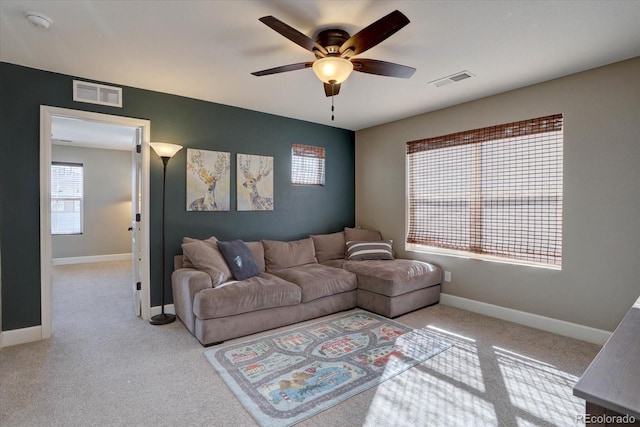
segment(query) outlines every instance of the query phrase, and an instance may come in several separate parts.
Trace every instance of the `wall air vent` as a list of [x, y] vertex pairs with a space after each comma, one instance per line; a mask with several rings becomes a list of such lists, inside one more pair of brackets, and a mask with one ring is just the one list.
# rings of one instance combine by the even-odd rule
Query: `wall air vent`
[[469, 72], [465, 70], [465, 71], [460, 72], [440, 79], [429, 82], [429, 84], [436, 87], [440, 87], [467, 79], [475, 76]]
[[73, 100], [75, 101], [117, 107], [122, 107], [122, 88], [74, 80], [73, 83]]

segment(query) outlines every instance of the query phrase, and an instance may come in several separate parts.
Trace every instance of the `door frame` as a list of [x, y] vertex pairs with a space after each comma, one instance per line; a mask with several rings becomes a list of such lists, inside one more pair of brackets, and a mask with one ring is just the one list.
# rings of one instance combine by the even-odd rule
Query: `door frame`
[[41, 105], [40, 111], [40, 243], [41, 291], [41, 339], [51, 338], [52, 330], [52, 247], [50, 201], [51, 195], [51, 178], [50, 168], [52, 157], [51, 129], [53, 117], [63, 117], [131, 127], [138, 127], [142, 129], [142, 151], [141, 216], [140, 226], [142, 230], [141, 237], [141, 317], [145, 320], [150, 319], [150, 279], [149, 198], [150, 165], [149, 161], [150, 121], [146, 120], [106, 114]]

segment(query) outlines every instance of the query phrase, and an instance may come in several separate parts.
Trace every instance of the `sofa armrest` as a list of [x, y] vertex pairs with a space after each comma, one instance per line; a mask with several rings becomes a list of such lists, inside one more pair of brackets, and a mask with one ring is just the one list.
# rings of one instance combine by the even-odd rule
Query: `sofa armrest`
[[190, 268], [181, 268], [173, 272], [171, 277], [174, 306], [176, 314], [183, 322], [188, 329], [195, 334], [195, 315], [193, 311], [193, 303], [195, 295], [202, 290], [212, 288], [212, 282], [209, 275], [196, 269]]

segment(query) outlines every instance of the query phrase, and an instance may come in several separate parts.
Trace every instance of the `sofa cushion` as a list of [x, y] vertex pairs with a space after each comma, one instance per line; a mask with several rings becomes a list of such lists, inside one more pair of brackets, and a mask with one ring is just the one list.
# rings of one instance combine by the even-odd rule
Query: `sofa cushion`
[[260, 272], [252, 253], [246, 244], [241, 240], [231, 240], [233, 241], [226, 242], [218, 241], [217, 245], [232, 273], [233, 278], [237, 280], [244, 280], [250, 278], [259, 274]]
[[260, 272], [265, 272], [264, 252], [264, 248], [261, 241], [257, 241], [253, 242], [245, 242], [251, 252]]
[[287, 242], [268, 240], [263, 240], [265, 264], [267, 272], [272, 272], [296, 266], [312, 263], [317, 263], [313, 241], [310, 237], [300, 240]]
[[258, 275], [230, 285], [202, 290], [195, 295], [193, 309], [195, 315], [201, 319], [207, 319], [224, 317], [271, 308], [300, 304], [301, 298], [301, 288], [269, 273], [261, 273]]
[[369, 230], [361, 228], [351, 228], [345, 227], [345, 241], [378, 241], [382, 240], [382, 236], [379, 231]]
[[361, 260], [393, 260], [394, 258], [392, 252], [392, 241], [378, 241], [374, 242], [368, 241], [346, 241], [347, 251], [347, 259], [352, 261]]
[[344, 264], [346, 261], [344, 258], [342, 259], [329, 260], [322, 263], [322, 265], [323, 265], [336, 268], [343, 268]]
[[404, 259], [396, 259], [392, 261], [379, 260], [345, 261], [343, 267], [357, 275], [358, 288], [379, 294], [391, 297], [435, 285], [441, 283], [441, 271], [439, 267], [424, 262]]
[[211, 278], [214, 287], [228, 280], [231, 276], [231, 272], [222, 255], [213, 240], [207, 239], [207, 241], [194, 240], [182, 244], [182, 250], [184, 255], [192, 264], [196, 268], [208, 274]]
[[308, 264], [274, 272], [273, 274], [295, 284], [301, 288], [302, 292], [302, 296], [301, 300], [303, 303], [324, 297], [350, 291], [355, 290], [357, 286], [356, 276], [348, 271], [319, 264]]
[[311, 235], [315, 249], [315, 255], [319, 263], [323, 263], [326, 261], [337, 259], [343, 259], [345, 256], [345, 235], [344, 230], [340, 232], [320, 235]]
[[[205, 240], [197, 239], [188, 237], [184, 237], [182, 243], [200, 242], [204, 242], [213, 246], [216, 246], [217, 237], [211, 236], [211, 237]], [[182, 267], [183, 268], [196, 268], [191, 261], [187, 256], [183, 254]]]

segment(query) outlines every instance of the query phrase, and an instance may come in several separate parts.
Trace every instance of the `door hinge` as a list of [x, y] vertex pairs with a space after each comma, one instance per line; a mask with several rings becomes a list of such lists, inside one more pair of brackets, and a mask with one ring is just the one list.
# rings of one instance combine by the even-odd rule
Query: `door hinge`
[[136, 145], [136, 153], [139, 153], [137, 154], [141, 153], [141, 145]]
[[136, 222], [140, 222], [141, 220], [141, 214], [137, 213], [136, 216]]
[[136, 290], [139, 291], [141, 290], [141, 282], [137, 282], [136, 285]]

